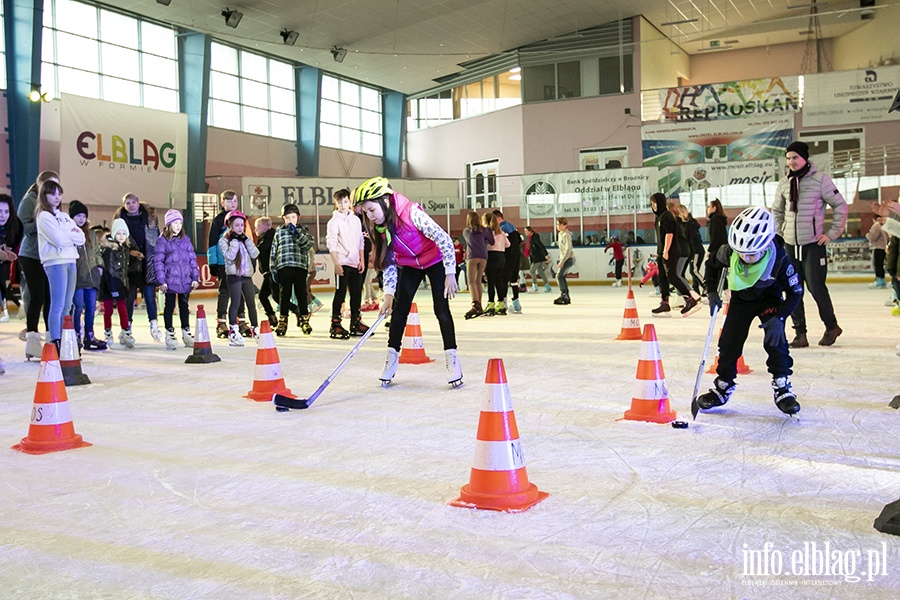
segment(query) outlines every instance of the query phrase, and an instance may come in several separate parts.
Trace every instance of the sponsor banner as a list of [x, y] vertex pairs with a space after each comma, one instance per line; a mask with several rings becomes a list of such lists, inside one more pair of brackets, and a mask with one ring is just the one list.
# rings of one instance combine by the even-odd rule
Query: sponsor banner
[[185, 208], [186, 202], [188, 129], [187, 115], [131, 106], [62, 93], [60, 124], [60, 177], [68, 199], [78, 199], [89, 205], [118, 206], [126, 193], [134, 193], [144, 202], [159, 208]]
[[650, 195], [657, 190], [658, 168], [637, 168], [633, 169], [615, 169], [521, 176], [521, 183], [528, 213], [531, 218], [566, 216], [596, 216], [604, 214], [631, 214], [635, 209], [642, 210]]
[[708, 163], [676, 166], [659, 170], [657, 189], [669, 195], [677, 195], [685, 192], [689, 193], [719, 187], [776, 182], [779, 178], [779, 161], [775, 159], [760, 161], [734, 161], [722, 163]]
[[[268, 206], [268, 212], [273, 215], [280, 214], [281, 206], [288, 203], [297, 204], [303, 217], [312, 217], [317, 214], [328, 215], [333, 211], [333, 194], [341, 188], [353, 189], [369, 178], [298, 178], [244, 177], [241, 184], [245, 194], [243, 206], [252, 205], [254, 211], [261, 211], [263, 206]], [[416, 202], [420, 203], [430, 215], [446, 215], [448, 210], [456, 214], [461, 208], [458, 180], [407, 180], [397, 179], [391, 181], [392, 187], [398, 192]]]
[[884, 121], [898, 118], [898, 115], [889, 115], [888, 112], [895, 94], [900, 87], [900, 66], [889, 66], [858, 70], [804, 75], [805, 88], [804, 92], [803, 123], [804, 127], [815, 126], [827, 126]]
[[707, 121], [796, 112], [800, 111], [799, 100], [799, 76], [786, 76], [680, 87], [664, 88], [659, 90], [659, 97], [663, 121], [670, 122]]
[[645, 125], [641, 127], [643, 161], [645, 166], [663, 166], [748, 160], [761, 160], [783, 158], [784, 148], [791, 143], [793, 135], [793, 114], [774, 117], [722, 120], [718, 121]]

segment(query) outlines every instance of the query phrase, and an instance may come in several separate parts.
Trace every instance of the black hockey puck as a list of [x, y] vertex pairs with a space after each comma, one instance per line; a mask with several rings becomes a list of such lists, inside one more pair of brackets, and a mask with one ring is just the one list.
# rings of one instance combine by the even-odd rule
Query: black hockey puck
[[678, 429], [687, 429], [689, 426], [688, 422], [684, 421], [676, 420], [671, 423], [671, 427]]
[[276, 411], [281, 412], [288, 412], [290, 409], [287, 407], [282, 406], [278, 406], [276, 405], [275, 407]]

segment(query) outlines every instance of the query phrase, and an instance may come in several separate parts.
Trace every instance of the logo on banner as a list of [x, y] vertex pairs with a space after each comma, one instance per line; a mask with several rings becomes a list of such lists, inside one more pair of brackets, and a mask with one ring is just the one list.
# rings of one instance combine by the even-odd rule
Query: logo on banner
[[78, 162], [85, 167], [96, 165], [101, 168], [138, 172], [155, 172], [161, 169], [171, 170], [175, 165], [177, 158], [174, 144], [168, 141], [158, 144], [149, 139], [137, 140], [133, 137], [126, 139], [118, 135], [107, 136], [99, 132], [84, 131], [76, 138], [76, 149], [81, 158]]
[[552, 214], [556, 196], [556, 189], [549, 181], [539, 180], [530, 185], [525, 192], [526, 200], [530, 214], [537, 217]]

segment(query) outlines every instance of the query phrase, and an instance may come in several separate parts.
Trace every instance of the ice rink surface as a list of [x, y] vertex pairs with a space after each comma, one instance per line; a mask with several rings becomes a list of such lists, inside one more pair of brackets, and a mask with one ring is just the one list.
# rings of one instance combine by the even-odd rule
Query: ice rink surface
[[[830, 349], [814, 346], [823, 330], [811, 298], [806, 298], [812, 347], [796, 351], [792, 381], [802, 407], [799, 423], [790, 421], [774, 407], [760, 330], [753, 329], [743, 356], [754, 372], [741, 377], [728, 407], [700, 415], [689, 429], [619, 420], [630, 405], [641, 341], [614, 341], [621, 328], [626, 289], [573, 286], [571, 306], [553, 306], [556, 293], [522, 294], [523, 314], [464, 321], [467, 293], [452, 302], [466, 385], [454, 390], [447, 385], [441, 343], [428, 292], [418, 292], [425, 351], [435, 363], [401, 366], [392, 386], [379, 387], [387, 331], [378, 331], [309, 410], [277, 413], [271, 404], [243, 399], [254, 378], [255, 343], [239, 349], [213, 339], [220, 364], [186, 365], [187, 350], [169, 351], [151, 341], [143, 310], [135, 311], [137, 347], [85, 355], [83, 368], [94, 384], [67, 388], [75, 430], [94, 446], [36, 457], [8, 449], [27, 434], [39, 364], [23, 362], [22, 320], [0, 324], [0, 354], [8, 364], [0, 382], [0, 469], [0, 597], [17, 599], [312, 598], [558, 599], [897, 598], [900, 587], [900, 537], [881, 534], [871, 526], [885, 504], [900, 498], [900, 415], [887, 404], [900, 390], [899, 321], [884, 304], [887, 294], [857, 283], [830, 285], [843, 334]], [[488, 358], [503, 358], [530, 481], [551, 496], [526, 512], [515, 514], [448, 507], [469, 480]], [[650, 311], [658, 301], [635, 289], [640, 322], [655, 325], [673, 410], [690, 421], [689, 400], [709, 322], [707, 307], [688, 318], [652, 319]], [[312, 317], [313, 335], [304, 338], [295, 326], [277, 342], [287, 384], [300, 397], [310, 396], [355, 343], [328, 339], [327, 307]], [[827, 545], [830, 556], [828, 576], [816, 562]], [[713, 375], [704, 375], [701, 391], [710, 386]]]

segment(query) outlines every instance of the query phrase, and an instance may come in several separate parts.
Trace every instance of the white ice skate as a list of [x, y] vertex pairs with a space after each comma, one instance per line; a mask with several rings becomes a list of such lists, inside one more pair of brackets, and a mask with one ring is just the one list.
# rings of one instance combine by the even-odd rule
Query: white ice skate
[[445, 352], [445, 362], [448, 372], [448, 383], [454, 388], [460, 387], [463, 383], [463, 376], [461, 364], [458, 358], [456, 349], [447, 349]]
[[42, 356], [42, 346], [39, 333], [35, 332], [26, 332], [26, 339], [25, 352], [26, 360], [30, 361], [33, 358], [40, 360]]
[[152, 338], [156, 342], [162, 342], [164, 337], [163, 332], [159, 329], [157, 320], [150, 320], [150, 330]]
[[243, 337], [241, 334], [239, 325], [235, 324], [236, 325], [232, 325], [228, 337], [230, 346], [241, 347], [245, 345]]
[[125, 329], [120, 332], [119, 337], [119, 344], [127, 348], [135, 348], [135, 340], [130, 329]]
[[174, 329], [166, 331], [165, 343], [167, 350], [177, 350], [177, 340], [175, 334]]
[[393, 378], [396, 374], [399, 362], [399, 351], [389, 347], [387, 351], [384, 369], [380, 378], [382, 387], [387, 387], [391, 382]]
[[182, 329], [182, 340], [184, 347], [189, 348], [193, 348], [194, 342], [194, 337], [189, 328]]

